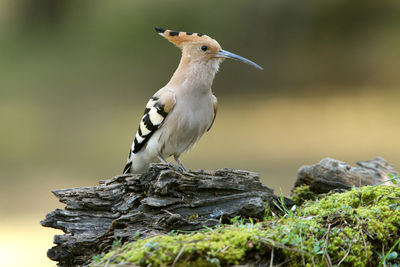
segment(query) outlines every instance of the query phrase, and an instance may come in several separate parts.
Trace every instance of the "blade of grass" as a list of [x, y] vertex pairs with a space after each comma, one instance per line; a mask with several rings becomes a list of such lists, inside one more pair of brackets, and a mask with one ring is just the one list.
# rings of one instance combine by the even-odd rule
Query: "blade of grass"
[[380, 262], [378, 266], [379, 267], [383, 266], [384, 263], [386, 266], [386, 260], [388, 256], [400, 242], [400, 238], [389, 250], [385, 255]]

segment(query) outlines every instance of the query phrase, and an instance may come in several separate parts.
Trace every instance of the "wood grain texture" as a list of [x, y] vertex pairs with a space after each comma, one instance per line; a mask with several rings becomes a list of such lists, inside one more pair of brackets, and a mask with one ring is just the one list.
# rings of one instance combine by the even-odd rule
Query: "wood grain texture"
[[[54, 240], [55, 246], [48, 250], [48, 257], [63, 266], [82, 265], [88, 263], [93, 255], [108, 251], [116, 237], [124, 242], [132, 241], [154, 235], [167, 233], [172, 230], [197, 230], [206, 226], [212, 227], [235, 216], [262, 218], [268, 202], [272, 212], [279, 214], [280, 210], [273, 204], [280, 202], [271, 189], [265, 186], [260, 182], [258, 174], [246, 171], [230, 169], [222, 169], [214, 171], [177, 172], [162, 164], [156, 164], [151, 166], [150, 170], [142, 175], [121, 175], [105, 181], [100, 182], [100, 186], [66, 189], [52, 191], [61, 202], [66, 204], [65, 209], [58, 209], [47, 214], [46, 218], [41, 222], [42, 226], [55, 228], [64, 231], [64, 235], [56, 235]], [[291, 200], [285, 199], [287, 207], [293, 205]]]
[[[229, 218], [236, 216], [249, 217], [263, 219], [266, 205], [270, 207], [270, 212], [280, 215], [280, 199], [273, 194], [273, 190], [263, 185], [260, 181], [258, 174], [247, 171], [231, 169], [222, 169], [214, 171], [202, 171], [178, 172], [163, 164], [152, 164], [148, 172], [141, 175], [137, 174], [120, 175], [105, 181], [101, 181], [99, 186], [66, 189], [53, 191], [56, 197], [67, 206], [63, 209], [57, 209], [47, 214], [45, 219], [41, 222], [42, 226], [63, 230], [64, 234], [55, 236], [54, 240], [55, 246], [48, 250], [48, 257], [62, 266], [74, 266], [88, 264], [92, 256], [110, 250], [113, 240], [118, 239], [125, 243], [160, 234], [165, 234], [173, 230], [192, 231], [229, 222]], [[299, 169], [294, 186], [309, 185], [311, 191], [317, 194], [326, 193], [333, 190], [337, 192], [350, 189], [354, 186], [374, 185], [386, 181], [390, 174], [397, 174], [394, 168], [383, 159], [378, 157], [368, 161], [359, 161], [355, 167], [334, 159], [327, 158], [314, 165], [303, 166]], [[286, 207], [291, 208], [294, 202], [284, 197]]]

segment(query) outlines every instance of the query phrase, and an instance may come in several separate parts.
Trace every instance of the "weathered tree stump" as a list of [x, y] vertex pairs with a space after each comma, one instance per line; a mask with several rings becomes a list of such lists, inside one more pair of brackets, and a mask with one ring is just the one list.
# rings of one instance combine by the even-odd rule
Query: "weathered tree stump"
[[[153, 164], [147, 173], [140, 175], [119, 175], [110, 180], [102, 181], [99, 186], [58, 190], [53, 191], [56, 197], [67, 206], [63, 209], [58, 209], [47, 214], [46, 218], [40, 223], [44, 226], [60, 229], [66, 234], [54, 236], [55, 246], [48, 250], [48, 257], [63, 266], [83, 265], [89, 263], [93, 255], [108, 251], [116, 239], [127, 242], [159, 234], [165, 234], [171, 231], [193, 231], [227, 222], [229, 218], [236, 216], [259, 218], [264, 218], [266, 209], [276, 214], [281, 214], [282, 200], [273, 194], [273, 190], [265, 186], [260, 182], [258, 174], [242, 170], [224, 169], [206, 172], [202, 171], [178, 172], [163, 164]], [[353, 186], [374, 185], [388, 180], [390, 174], [398, 174], [383, 158], [357, 162], [357, 168], [329, 157], [314, 165], [301, 167], [298, 172], [295, 187], [308, 184], [310, 190], [315, 194], [326, 193], [332, 190], [348, 190]], [[290, 199], [284, 198], [285, 206], [289, 208], [294, 204]]]
[[[394, 168], [381, 157], [377, 157], [367, 161], [357, 161], [357, 167], [351, 166], [344, 162], [329, 158], [325, 158], [318, 163], [313, 165], [306, 165], [301, 167], [298, 171], [295, 183], [293, 188], [303, 185], [309, 185], [311, 191], [318, 194], [325, 193], [335, 189], [342, 189], [347, 190], [354, 186], [359, 187], [367, 185], [374, 185], [390, 179], [389, 174], [396, 175], [397, 173]], [[387, 185], [393, 185], [390, 181]]]
[[[48, 257], [54, 261], [58, 261], [60, 266], [82, 265], [88, 263], [93, 255], [109, 250], [114, 240], [119, 239], [125, 242], [147, 237], [158, 234], [165, 234], [172, 230], [192, 231], [200, 229], [206, 226], [215, 226], [230, 217], [241, 216], [256, 218], [263, 218], [267, 205], [273, 213], [280, 213], [280, 209], [275, 206], [280, 204], [280, 199], [273, 194], [273, 190], [265, 186], [260, 182], [258, 174], [252, 172], [229, 169], [224, 169], [208, 172], [201, 171], [189, 172], [177, 172], [162, 164], [154, 164], [147, 173], [140, 175], [123, 175], [117, 176], [110, 180], [102, 181], [99, 186], [58, 190], [53, 191], [56, 197], [66, 205], [65, 209], [58, 209], [49, 213], [41, 223], [44, 226], [63, 230], [65, 235], [56, 235], [54, 239], [55, 246], [48, 251]], [[285, 198], [286, 206], [291, 207], [292, 201]]]

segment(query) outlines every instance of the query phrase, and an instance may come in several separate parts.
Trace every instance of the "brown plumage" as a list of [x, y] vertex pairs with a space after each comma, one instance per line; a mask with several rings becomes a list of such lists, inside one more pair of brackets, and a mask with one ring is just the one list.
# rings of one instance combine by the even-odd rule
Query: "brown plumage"
[[179, 167], [170, 164], [173, 168], [185, 169], [179, 158], [181, 154], [191, 148], [214, 123], [218, 105], [217, 98], [212, 94], [211, 86], [220, 64], [224, 58], [232, 58], [254, 66], [261, 69], [258, 65], [251, 61], [222, 49], [218, 42], [210, 37], [199, 33], [173, 31], [160, 28], [154, 28], [159, 34], [182, 50], [182, 56], [179, 66], [166, 86], [157, 91], [148, 102], [129, 153], [127, 163], [124, 169], [124, 173], [145, 171], [151, 162], [160, 161], [166, 163], [165, 158], [172, 156], [178, 162]]

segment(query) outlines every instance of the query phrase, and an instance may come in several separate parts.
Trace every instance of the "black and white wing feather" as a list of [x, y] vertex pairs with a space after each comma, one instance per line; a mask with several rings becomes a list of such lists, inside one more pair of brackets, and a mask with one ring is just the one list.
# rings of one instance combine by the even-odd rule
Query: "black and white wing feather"
[[131, 158], [136, 154], [142, 150], [145, 145], [151, 137], [162, 125], [169, 113], [173, 108], [176, 102], [174, 95], [169, 92], [159, 95], [157, 94], [150, 99], [147, 104], [142, 118], [141, 120], [129, 153], [127, 162], [123, 171], [124, 174], [131, 172], [132, 164]]

